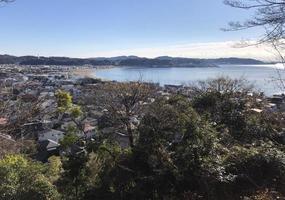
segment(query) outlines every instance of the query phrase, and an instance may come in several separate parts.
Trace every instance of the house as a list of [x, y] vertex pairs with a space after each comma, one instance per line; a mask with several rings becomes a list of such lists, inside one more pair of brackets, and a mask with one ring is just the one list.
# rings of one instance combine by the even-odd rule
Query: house
[[272, 103], [269, 103], [265, 105], [265, 109], [268, 111], [274, 112], [278, 110], [276, 109], [278, 109], [276, 104]]
[[60, 140], [62, 140], [64, 136], [64, 132], [52, 129], [44, 131], [38, 135], [38, 152], [36, 156], [36, 159], [41, 161], [46, 162], [49, 157], [53, 155], [59, 155]]
[[128, 135], [125, 134], [120, 132], [117, 132], [113, 135], [115, 136], [115, 140], [119, 143], [122, 148], [128, 148], [130, 146], [129, 139]]
[[43, 162], [47, 162], [49, 157], [55, 155], [59, 156], [60, 154], [60, 148], [59, 150], [60, 145], [59, 143], [49, 139], [47, 140], [39, 141], [38, 144], [38, 151], [36, 155], [35, 156], [36, 159]]
[[39, 144], [40, 148], [44, 151], [46, 150], [47, 152], [56, 151], [60, 145], [59, 143], [49, 139], [48, 140], [40, 141]]
[[65, 91], [73, 92], [72, 91], [72, 90], [74, 87], [74, 85], [73, 84], [70, 84], [66, 85], [62, 85], [61, 88]]
[[283, 94], [281, 95], [273, 95], [273, 97], [269, 98], [268, 99], [270, 103], [276, 104], [277, 108], [280, 109], [285, 110], [285, 95]]
[[255, 113], [260, 113], [264, 111], [262, 110], [257, 108], [253, 108], [249, 110]]
[[0, 117], [0, 126], [6, 125], [8, 123], [8, 119], [6, 118]]
[[176, 93], [180, 91], [182, 88], [183, 90], [183, 85], [164, 85], [164, 87], [167, 92]]
[[52, 126], [52, 122], [47, 120], [43, 120], [41, 121], [35, 121], [28, 123], [24, 124], [21, 129], [21, 133], [27, 138], [37, 138], [39, 133], [44, 131]]
[[44, 131], [38, 135], [38, 140], [39, 142], [43, 141], [50, 140], [57, 143], [64, 138], [64, 132], [53, 129], [49, 129], [51, 130]]
[[85, 123], [84, 126], [84, 130], [85, 138], [87, 139], [91, 139], [95, 134], [96, 127], [91, 125], [90, 123]]
[[39, 96], [39, 98], [50, 98], [55, 96], [54, 93], [55, 92], [41, 92]]

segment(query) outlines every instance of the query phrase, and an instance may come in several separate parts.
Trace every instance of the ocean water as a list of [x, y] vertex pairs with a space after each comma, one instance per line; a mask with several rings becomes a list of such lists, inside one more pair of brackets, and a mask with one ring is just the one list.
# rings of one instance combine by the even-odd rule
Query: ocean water
[[285, 88], [281, 86], [280, 81], [276, 80], [281, 78], [285, 79], [285, 70], [279, 65], [221, 65], [223, 66], [208, 68], [180, 68], [171, 67], [173, 68], [168, 68], [130, 67], [118, 67], [106, 69], [98, 69], [94, 70], [93, 75], [104, 80], [127, 81], [132, 81], [141, 80], [148, 82], [159, 83], [160, 85], [171, 84], [177, 85], [184, 84], [191, 84], [201, 80], [205, 80], [210, 79], [221, 76], [227, 76], [233, 78], [244, 78], [246, 79], [255, 86], [256, 90], [261, 91], [270, 96], [271, 95], [280, 93], [284, 93]]

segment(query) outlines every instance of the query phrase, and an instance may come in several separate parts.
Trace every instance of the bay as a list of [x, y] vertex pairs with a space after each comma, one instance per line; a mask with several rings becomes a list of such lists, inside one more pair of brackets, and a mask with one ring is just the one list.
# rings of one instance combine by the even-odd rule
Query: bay
[[192, 68], [170, 67], [172, 68], [166, 67], [153, 68], [151, 67], [118, 67], [103, 69], [97, 69], [93, 72], [93, 76], [95, 76], [104, 80], [113, 80], [121, 82], [124, 81], [136, 81], [142, 79], [143, 81], [157, 83], [161, 85], [169, 84], [178, 85], [182, 84], [187, 85], [192, 84], [198, 81], [204, 80], [211, 79], [221, 76], [227, 76], [231, 78], [244, 78], [246, 79], [255, 86], [256, 90], [264, 92], [268, 96], [275, 94], [283, 93], [284, 91], [281, 86], [279, 81], [277, 81], [280, 77], [285, 78], [285, 71], [282, 66], [274, 65], [222, 65], [218, 67]]

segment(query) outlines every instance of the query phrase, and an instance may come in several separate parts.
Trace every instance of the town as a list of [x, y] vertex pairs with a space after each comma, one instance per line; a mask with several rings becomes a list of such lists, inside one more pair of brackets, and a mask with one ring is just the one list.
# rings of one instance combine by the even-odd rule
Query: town
[[[98, 131], [107, 135], [113, 134], [114, 140], [119, 141], [120, 145], [125, 148], [129, 146], [126, 130], [121, 130], [115, 125], [108, 125], [105, 119], [108, 112], [108, 105], [103, 103], [107, 101], [104, 97], [109, 96], [107, 86], [111, 84], [120, 84], [114, 81], [105, 81], [74, 73], [78, 66], [74, 67], [70, 66], [31, 66], [1, 65], [0, 83], [1, 87], [0, 94], [0, 99], [3, 103], [0, 114], [0, 137], [10, 143], [14, 143], [16, 138], [25, 141], [31, 141], [35, 142], [38, 152], [36, 156], [39, 161], [46, 161], [51, 155], [59, 155], [64, 152], [61, 146], [61, 141], [69, 131], [70, 127], [80, 126], [80, 130], [76, 132], [77, 137], [87, 142], [93, 139]], [[247, 104], [247, 109], [252, 112], [285, 112], [285, 95], [274, 95], [268, 98], [261, 93], [253, 92], [248, 88], [245, 95], [236, 96], [235, 98], [245, 98], [250, 99]], [[149, 91], [148, 98], [140, 99], [146, 102], [139, 102], [144, 105], [155, 101], [159, 97], [167, 98], [174, 95], [181, 95], [189, 99], [196, 97], [199, 87], [178, 85], [168, 85], [160, 86], [158, 83], [141, 83], [148, 86]], [[84, 119], [77, 123], [68, 115], [55, 116], [57, 109], [56, 100], [56, 94], [59, 90], [69, 93], [72, 97], [72, 103], [80, 106], [84, 109], [85, 113]], [[134, 127], [138, 125], [143, 115], [142, 113], [135, 113], [128, 119]], [[90, 69], [90, 66], [84, 66], [79, 70]], [[230, 89], [221, 87], [219, 92], [225, 92], [224, 89]], [[6, 130], [9, 124], [14, 128]], [[16, 106], [21, 102], [21, 107]], [[19, 125], [16, 129], [15, 124]], [[243, 91], [234, 91], [237, 92], [245, 92]], [[27, 104], [27, 107], [22, 105]], [[80, 147], [76, 146], [75, 149]]]
[[206, 1], [176, 0], [112, 1], [92, 0], [76, 1], [60, 0], [38, 1], [0, 0], [0, 15], [1, 19], [0, 46], [0, 200], [217, 200], [285, 200], [285, 0], [224, 0]]

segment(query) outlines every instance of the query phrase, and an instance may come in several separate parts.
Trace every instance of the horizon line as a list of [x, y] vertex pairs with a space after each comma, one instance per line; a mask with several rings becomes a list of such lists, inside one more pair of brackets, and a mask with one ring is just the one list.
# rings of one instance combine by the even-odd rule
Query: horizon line
[[[152, 59], [154, 58], [167, 56], [174, 58], [183, 58], [206, 59], [231, 58], [237, 58], [254, 59], [263, 61], [268, 62], [276, 62], [280, 60], [270, 45], [266, 44], [256, 45], [242, 46], [241, 41], [225, 41], [221, 42], [189, 43], [186, 42], [182, 44], [159, 46], [148, 47], [144, 48], [122, 49], [103, 51], [99, 50], [94, 47], [94, 49], [87, 49], [79, 51], [75, 48], [61, 51], [57, 50], [47, 51], [43, 49], [42, 50], [28, 49], [22, 52], [15, 52], [11, 50], [0, 50], [0, 52], [3, 52], [2, 55], [7, 55], [20, 57], [25, 56], [37, 56], [42, 55], [39, 57], [57, 57], [80, 58], [80, 59], [109, 58], [125, 56], [133, 56]], [[249, 40], [249, 44], [254, 44], [255, 40]]]
[[241, 59], [250, 59], [255, 60], [262, 61], [262, 59], [258, 59], [249, 57], [240, 57], [236, 56], [222, 57], [204, 57], [202, 58], [196, 57], [178, 56], [162, 55], [154, 57], [143, 56], [139, 56], [130, 54], [131, 55], [125, 55], [109, 56], [105, 56], [87, 57], [79, 57], [81, 56], [76, 57], [72, 56], [56, 55], [35, 55], [31, 54], [21, 55], [16, 55], [10, 54], [4, 53], [6, 54], [0, 54], [0, 56], [22, 57], [29, 57], [48, 58], [61, 58], [80, 59], [105, 59], [124, 57], [131, 57], [142, 58], [151, 59], [155, 59], [163, 57], [176, 58], [197, 59], [202, 59], [200, 60], [207, 59], [228, 59], [232, 58]]

